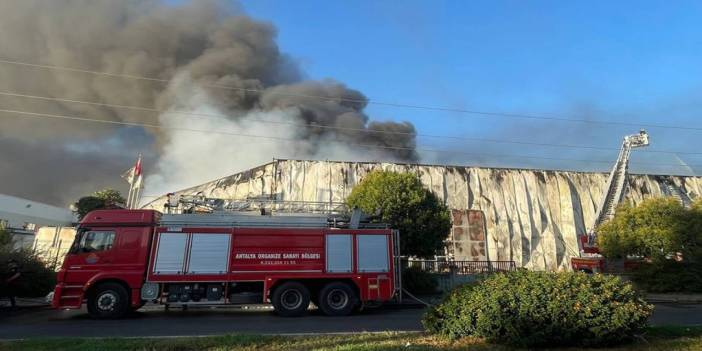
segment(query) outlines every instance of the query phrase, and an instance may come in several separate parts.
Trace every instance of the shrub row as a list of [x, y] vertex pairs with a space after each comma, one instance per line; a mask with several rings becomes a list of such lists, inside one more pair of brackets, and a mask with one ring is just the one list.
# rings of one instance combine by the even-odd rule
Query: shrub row
[[428, 331], [452, 338], [470, 336], [483, 338], [490, 342], [503, 343], [520, 346], [569, 345], [596, 346], [614, 344], [631, 339], [645, 327], [652, 309], [629, 284], [622, 283], [617, 277], [568, 272], [557, 273], [518, 271], [492, 275], [479, 283], [462, 286], [456, 289], [440, 304], [428, 311], [422, 322]]
[[637, 287], [647, 292], [662, 293], [674, 292], [677, 293], [697, 293], [702, 292], [702, 264], [698, 263], [679, 262], [672, 260], [663, 260], [665, 261], [650, 263], [645, 263], [635, 270], [632, 279]]
[[402, 287], [413, 294], [433, 294], [437, 292], [438, 284], [436, 276], [423, 270], [417, 266], [412, 266], [402, 270]]
[[[16, 282], [13, 287], [16, 296], [25, 297], [41, 297], [45, 296], [54, 289], [56, 282], [56, 274], [52, 267], [48, 267], [41, 261], [37, 255], [28, 250], [10, 250], [9, 247], [0, 247], [0, 278], [9, 275], [7, 261], [14, 260], [19, 264], [21, 275]], [[0, 295], [4, 295], [7, 288], [2, 280], [0, 283]]]

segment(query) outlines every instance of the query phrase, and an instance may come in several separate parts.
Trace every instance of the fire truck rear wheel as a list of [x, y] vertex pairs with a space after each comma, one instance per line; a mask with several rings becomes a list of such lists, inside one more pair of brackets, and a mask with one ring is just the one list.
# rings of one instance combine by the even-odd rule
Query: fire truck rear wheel
[[89, 313], [93, 318], [104, 319], [113, 319], [123, 317], [129, 310], [129, 296], [127, 291], [121, 284], [115, 283], [104, 283], [97, 286], [88, 298], [87, 305]]
[[321, 290], [319, 300], [319, 307], [325, 315], [332, 316], [345, 316], [351, 314], [358, 302], [357, 297], [353, 289], [348, 284], [341, 282], [333, 282], [328, 284]]
[[310, 292], [304, 285], [298, 282], [285, 282], [273, 291], [272, 300], [273, 305], [277, 314], [286, 317], [295, 317], [304, 315], [306, 313], [310, 303]]

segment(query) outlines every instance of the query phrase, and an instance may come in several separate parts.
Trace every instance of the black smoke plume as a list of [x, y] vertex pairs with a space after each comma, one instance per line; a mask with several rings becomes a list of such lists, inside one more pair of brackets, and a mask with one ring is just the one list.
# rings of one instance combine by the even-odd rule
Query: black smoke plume
[[[0, 5], [0, 59], [167, 80], [162, 82], [0, 63], [0, 92], [5, 92], [167, 110], [205, 111], [221, 116], [204, 122], [210, 128], [249, 132], [267, 132], [304, 142], [287, 142], [272, 149], [250, 147], [253, 139], [221, 138], [213, 145], [203, 144], [204, 136], [191, 133], [186, 137], [168, 130], [41, 118], [0, 111], [0, 192], [58, 204], [66, 204], [103, 186], [120, 187], [119, 173], [130, 166], [137, 153], [143, 152], [152, 163], [151, 171], [160, 175], [152, 179], [152, 189], [165, 190], [169, 186], [195, 185], [187, 182], [207, 180], [274, 157], [371, 157], [377, 159], [416, 161], [414, 128], [410, 123], [370, 122], [364, 111], [368, 99], [361, 93], [333, 80], [308, 81], [292, 58], [281, 52], [276, 42], [276, 29], [272, 24], [250, 18], [237, 6], [222, 2], [200, 1], [178, 5], [171, 5], [156, 1], [68, 0], [1, 0]], [[5, 96], [0, 95], [0, 109], [74, 116], [132, 123], [160, 124], [172, 127], [191, 126], [195, 117], [184, 115], [173, 117], [157, 112]], [[213, 148], [225, 144], [239, 145], [230, 155], [241, 158], [235, 151], [247, 150], [247, 157], [255, 150], [263, 150], [245, 162], [231, 159], [216, 171], [208, 173], [207, 164], [222, 163], [222, 158], [193, 165], [206, 168], [198, 171], [180, 170], [180, 175], [168, 173], [173, 168], [186, 168], [186, 160], [176, 161], [179, 155], [167, 153], [192, 145], [200, 145], [198, 150], [207, 161], [207, 146]], [[283, 124], [266, 126], [256, 120], [273, 119]], [[376, 145], [385, 147], [370, 150], [357, 145]], [[304, 125], [285, 128], [285, 122]], [[251, 123], [261, 126], [248, 128]]]

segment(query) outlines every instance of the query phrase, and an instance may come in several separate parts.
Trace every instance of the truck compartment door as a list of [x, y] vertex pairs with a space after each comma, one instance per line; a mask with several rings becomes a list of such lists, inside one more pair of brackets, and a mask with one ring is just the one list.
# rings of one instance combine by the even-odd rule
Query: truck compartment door
[[227, 264], [229, 260], [231, 234], [213, 234], [197, 233], [192, 235], [192, 242], [190, 251], [188, 268], [187, 272], [190, 274], [224, 274], [228, 271]]
[[349, 273], [353, 271], [352, 236], [348, 234], [328, 234], [326, 237], [326, 271], [330, 273]]
[[175, 233], [165, 232], [159, 234], [158, 245], [155, 264], [154, 265], [154, 274], [180, 274], [184, 272], [185, 255], [186, 251], [188, 233]]
[[372, 272], [385, 273], [389, 272], [389, 259], [388, 236], [384, 235], [356, 235], [357, 245], [357, 264], [358, 272]]

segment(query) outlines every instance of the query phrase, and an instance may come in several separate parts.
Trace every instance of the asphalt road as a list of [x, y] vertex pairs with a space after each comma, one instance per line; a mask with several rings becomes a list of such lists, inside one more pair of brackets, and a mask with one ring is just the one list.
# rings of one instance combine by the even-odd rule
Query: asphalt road
[[651, 325], [671, 325], [694, 326], [702, 326], [702, 304], [685, 305], [683, 304], [656, 304], [654, 313], [651, 319]]
[[380, 308], [345, 317], [328, 317], [312, 310], [308, 316], [296, 318], [285, 318], [274, 315], [270, 310], [244, 310], [231, 308], [176, 310], [164, 311], [163, 307], [155, 307], [144, 311], [139, 311], [129, 318], [120, 320], [91, 320], [85, 310], [59, 311], [44, 309], [17, 311], [5, 316], [0, 316], [0, 339], [17, 339], [37, 337], [69, 337], [166, 336], [211, 335], [230, 333], [275, 334], [330, 333], [342, 333], [388, 331], [416, 331], [421, 330], [420, 318], [424, 310], [419, 308], [398, 309], [394, 308]]
[[[169, 336], [212, 335], [230, 333], [275, 334], [334, 333], [344, 333], [386, 331], [417, 331], [422, 330], [420, 320], [424, 310], [416, 308], [384, 308], [369, 310], [349, 317], [325, 317], [313, 310], [308, 316], [297, 318], [286, 318], [278, 317], [268, 310], [244, 310], [231, 308], [178, 310], [164, 311], [162, 307], [155, 307], [137, 313], [129, 319], [117, 320], [91, 320], [85, 310], [71, 311], [56, 311], [44, 308], [10, 312], [4, 311], [0, 312], [0, 339], [15, 339], [39, 337], [68, 337]], [[667, 324], [684, 325], [702, 325], [702, 305], [668, 305], [658, 304], [651, 322], [655, 325]]]

